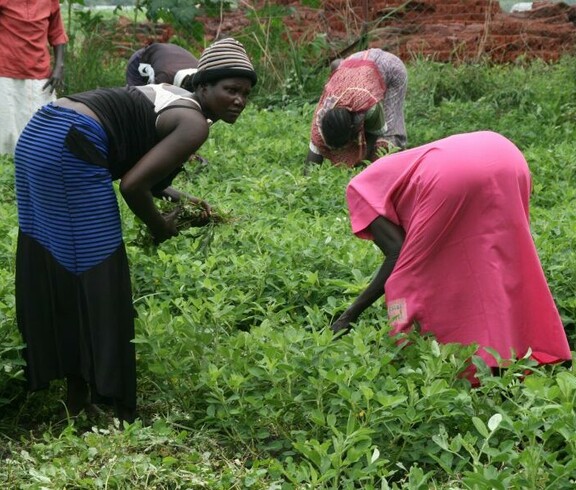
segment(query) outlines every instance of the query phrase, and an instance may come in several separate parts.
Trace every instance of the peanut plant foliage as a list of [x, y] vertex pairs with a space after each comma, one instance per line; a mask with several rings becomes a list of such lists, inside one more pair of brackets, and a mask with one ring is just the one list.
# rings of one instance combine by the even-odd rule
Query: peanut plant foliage
[[[198, 152], [210, 163], [178, 175], [174, 185], [213, 204], [227, 219], [214, 226], [183, 229], [179, 236], [158, 246], [140, 247], [138, 241], [142, 226], [120, 199], [124, 233], [133, 275], [140, 420], [121, 429], [109, 414], [83, 415], [74, 420], [62, 415], [62, 384], [57, 382], [47, 391], [27, 395], [22, 382], [21, 340], [15, 322], [13, 282], [17, 221], [11, 157], [1, 157], [0, 227], [4, 238], [0, 246], [0, 482], [5, 488], [235, 489], [571, 489], [576, 483], [576, 377], [570, 366], [539, 367], [526, 358], [515, 363], [500, 376], [492, 376], [474, 354], [475, 346], [441, 345], [433, 338], [412, 333], [403, 338], [391, 338], [382, 302], [372, 306], [347, 336], [334, 338], [327, 326], [366, 286], [382, 261], [374, 245], [351, 236], [344, 194], [346, 184], [357, 171], [324, 165], [302, 172], [313, 105], [297, 101], [280, 109], [259, 105], [257, 98], [234, 126], [214, 124], [209, 140]], [[493, 129], [509, 137], [524, 151], [533, 173], [532, 228], [543, 266], [572, 345], [576, 339], [575, 249], [576, 235], [576, 59], [566, 59], [554, 65], [452, 66], [414, 59], [410, 64], [406, 116], [410, 147], [461, 131]], [[483, 384], [474, 390], [461, 375], [473, 358]]]

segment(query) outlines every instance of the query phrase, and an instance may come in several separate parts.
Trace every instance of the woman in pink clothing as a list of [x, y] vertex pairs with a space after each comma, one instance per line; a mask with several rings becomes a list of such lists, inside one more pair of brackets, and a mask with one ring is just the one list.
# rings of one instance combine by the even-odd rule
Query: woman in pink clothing
[[367, 288], [331, 326], [334, 332], [348, 329], [364, 310], [384, 294], [393, 335], [404, 332], [417, 323], [423, 333], [428, 332], [444, 343], [479, 344], [478, 354], [490, 367], [498, 367], [498, 362], [484, 347], [494, 349], [503, 360], [518, 358], [530, 352], [533, 359], [541, 363], [551, 363], [571, 359], [571, 353], [560, 317], [547, 284], [531, 234], [529, 224], [530, 172], [522, 153], [506, 138], [493, 132], [483, 131], [453, 136], [379, 159], [352, 179], [346, 189], [352, 229], [358, 237], [373, 240], [386, 256], [383, 264]]

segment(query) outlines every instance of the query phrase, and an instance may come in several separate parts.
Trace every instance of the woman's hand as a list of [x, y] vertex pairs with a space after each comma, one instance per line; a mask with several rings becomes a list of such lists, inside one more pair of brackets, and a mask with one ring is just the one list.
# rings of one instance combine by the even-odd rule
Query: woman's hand
[[330, 327], [334, 334], [344, 331], [346, 334], [351, 328], [350, 324], [356, 320], [357, 316], [352, 314], [349, 310], [346, 310]]
[[212, 213], [212, 209], [210, 205], [205, 201], [201, 199], [188, 194], [184, 192], [178, 190], [170, 186], [165, 189], [158, 194], [158, 198], [159, 197], [167, 198], [173, 202], [182, 203], [188, 201], [203, 208], [203, 212], [201, 214], [201, 218], [207, 219]]
[[212, 212], [212, 209], [209, 203], [205, 201], [193, 196], [185, 195], [191, 202], [203, 208], [201, 215], [202, 218], [206, 219], [211, 216]]
[[177, 209], [167, 214], [163, 215], [164, 221], [164, 226], [157, 230], [150, 230], [154, 238], [154, 241], [157, 245], [179, 234], [176, 224], [177, 219], [179, 210]]

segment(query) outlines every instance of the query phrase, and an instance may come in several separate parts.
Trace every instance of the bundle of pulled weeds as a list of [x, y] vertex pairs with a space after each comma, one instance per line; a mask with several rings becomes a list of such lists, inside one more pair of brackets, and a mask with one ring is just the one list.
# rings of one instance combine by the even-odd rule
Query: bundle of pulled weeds
[[[176, 227], [179, 232], [195, 228], [199, 230], [191, 236], [194, 238], [202, 238], [201, 244], [201, 248], [208, 246], [212, 240], [215, 226], [221, 224], [229, 223], [233, 220], [230, 215], [212, 207], [210, 215], [205, 212], [205, 208], [199, 203], [194, 202], [188, 199], [175, 202], [168, 199], [162, 199], [158, 204], [158, 208], [165, 217], [177, 210]], [[155, 239], [146, 226], [142, 226], [139, 231], [134, 243], [138, 246], [144, 248], [152, 247], [157, 245]]]

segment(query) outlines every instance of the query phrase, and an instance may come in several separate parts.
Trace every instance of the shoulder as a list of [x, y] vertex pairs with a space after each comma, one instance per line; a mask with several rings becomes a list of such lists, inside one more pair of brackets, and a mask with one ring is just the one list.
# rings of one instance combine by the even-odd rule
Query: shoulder
[[191, 154], [198, 150], [205, 142], [209, 136], [209, 126], [207, 121], [198, 111], [194, 111], [186, 108], [174, 108], [163, 113], [158, 119], [156, 127], [158, 137], [166, 150], [172, 152]]
[[206, 118], [195, 106], [191, 100], [187, 100], [181, 99], [170, 104], [158, 115], [156, 125], [161, 136], [173, 132], [186, 133], [190, 138], [204, 140], [208, 137], [210, 124]]

